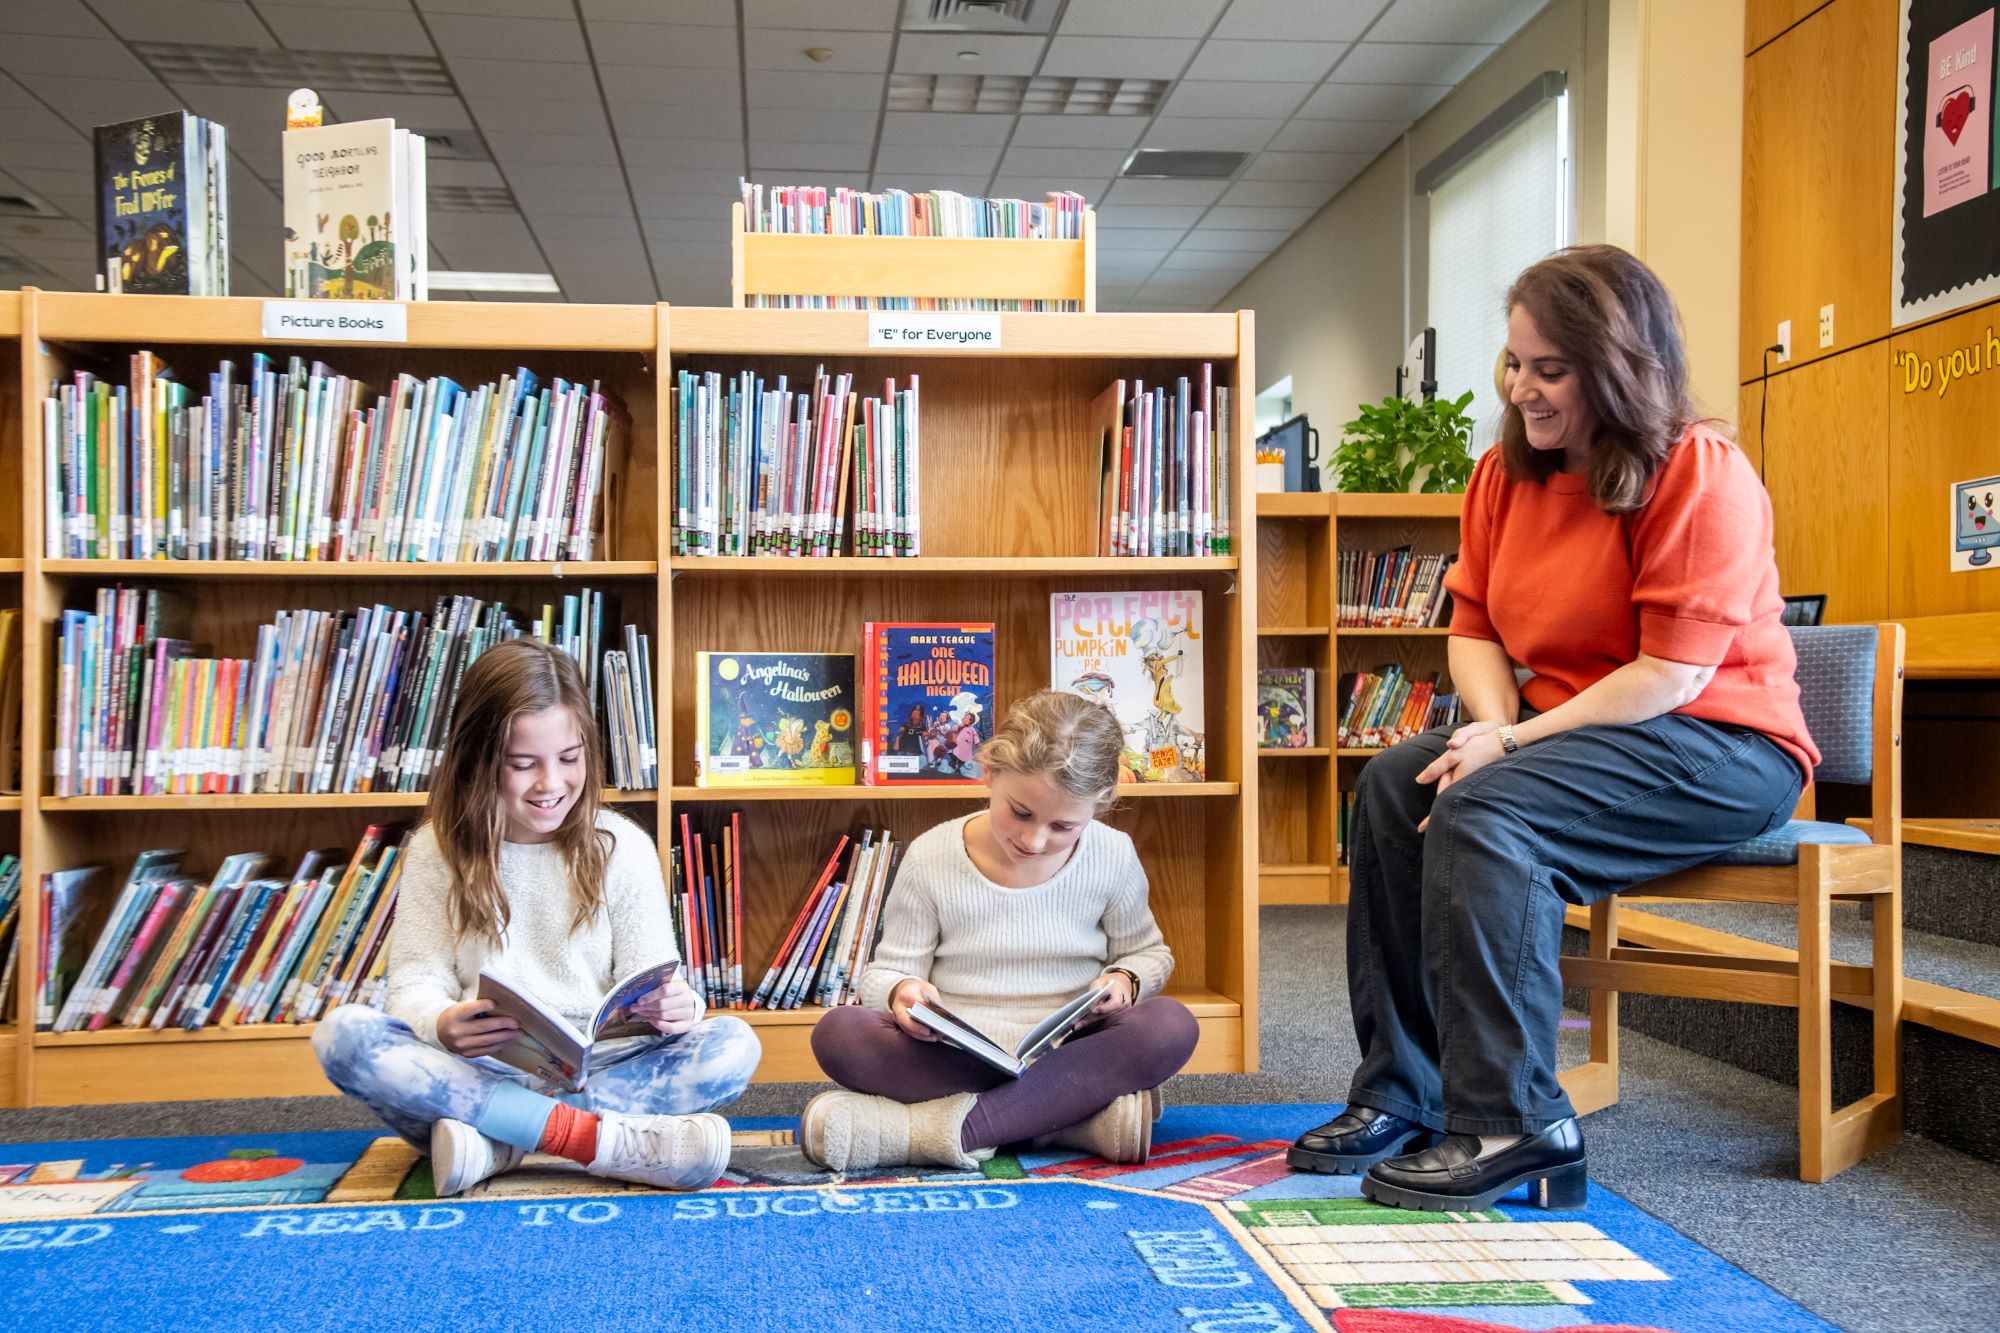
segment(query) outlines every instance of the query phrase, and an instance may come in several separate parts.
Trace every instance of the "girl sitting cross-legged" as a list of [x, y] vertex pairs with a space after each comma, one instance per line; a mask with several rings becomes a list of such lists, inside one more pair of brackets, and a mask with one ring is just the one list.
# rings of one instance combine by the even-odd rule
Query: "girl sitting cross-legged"
[[617, 978], [678, 956], [657, 849], [640, 827], [599, 807], [602, 765], [598, 734], [583, 682], [569, 656], [536, 640], [514, 640], [485, 651], [468, 671], [422, 827], [411, 841], [400, 881], [388, 966], [387, 1011], [342, 1005], [319, 1022], [312, 1044], [330, 1080], [431, 1156], [437, 1195], [449, 1196], [516, 1164], [534, 1148], [576, 1160], [596, 1175], [679, 1190], [714, 1184], [729, 1162], [730, 1127], [709, 1109], [739, 1096], [759, 1060], [759, 1042], [740, 1018], [703, 1018], [701, 1001], [678, 975], [637, 1005], [661, 1035], [650, 1049], [592, 1072], [585, 1092], [561, 1096], [492, 1057], [519, 1028], [476, 997], [481, 969], [492, 968], [585, 1028]]
[[[1115, 797], [1124, 739], [1114, 715], [1103, 704], [1046, 690], [1017, 703], [979, 754], [992, 792], [988, 809], [938, 825], [911, 843], [886, 908], [882, 939], [861, 979], [862, 1007], [836, 1008], [818, 1022], [811, 1043], [820, 1067], [846, 1090], [816, 1096], [801, 1118], [800, 1144], [807, 1157], [838, 1172], [919, 1163], [970, 1169], [1000, 1145], [1034, 1139], [1120, 1162], [1146, 1161], [1160, 1104], [1156, 1088], [1188, 1061], [1198, 1040], [1197, 1022], [1182, 1004], [1161, 994], [1174, 962], [1149, 907], [1147, 878], [1130, 837], [1097, 821]], [[910, 1013], [913, 1003], [941, 1004], [1006, 1048], [1072, 996], [1094, 986], [1110, 987], [1091, 1020], [1015, 1079], [939, 1039]]]

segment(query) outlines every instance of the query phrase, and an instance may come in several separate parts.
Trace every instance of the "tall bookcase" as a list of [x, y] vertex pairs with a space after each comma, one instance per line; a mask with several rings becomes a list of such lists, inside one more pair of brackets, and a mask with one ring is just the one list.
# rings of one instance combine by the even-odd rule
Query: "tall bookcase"
[[[0, 476], [21, 477], [25, 423], [22, 320], [23, 298], [19, 293], [0, 293]], [[11, 504], [0, 502], [0, 607], [22, 607], [23, 585], [22, 535], [26, 500]], [[32, 1031], [32, 1013], [16, 1005], [15, 1021], [0, 1024], [0, 1106], [20, 1105], [20, 1069], [28, 1034]], [[23, 798], [20, 794], [0, 793], [0, 851], [19, 855], [22, 850]], [[34, 935], [26, 932], [25, 912], [15, 927], [22, 935], [24, 952]]]
[[1260, 902], [1266, 905], [1345, 903], [1348, 889], [1337, 843], [1340, 803], [1374, 749], [1340, 748], [1336, 732], [1341, 708], [1340, 677], [1395, 661], [1412, 673], [1446, 672], [1448, 628], [1353, 628], [1338, 624], [1338, 559], [1342, 551], [1380, 551], [1408, 544], [1417, 555], [1456, 550], [1462, 494], [1262, 493], [1256, 496], [1258, 581], [1258, 666], [1306, 666], [1315, 669], [1315, 747], [1259, 751]]
[[[23, 293], [18, 299], [20, 401], [7, 426], [25, 497], [12, 540], [0, 515], [0, 550], [17, 551], [25, 631], [23, 856], [25, 940], [37, 938], [40, 874], [86, 863], [123, 868], [144, 847], [186, 847], [190, 866], [206, 871], [227, 851], [259, 849], [290, 857], [314, 846], [352, 846], [365, 823], [416, 818], [422, 795], [54, 798], [48, 759], [59, 615], [107, 584], [174, 587], [187, 599], [194, 633], [220, 652], [241, 655], [277, 609], [351, 607], [378, 600], [423, 610], [441, 593], [466, 593], [532, 607], [586, 585], [616, 593], [620, 615], [653, 635], [662, 789], [606, 794], [666, 846], [681, 812], [744, 811], [746, 971], [764, 966], [839, 831], [883, 825], [905, 840], [982, 802], [980, 788], [703, 789], [694, 785], [694, 658], [700, 650], [858, 651], [864, 619], [963, 619], [997, 623], [999, 706], [1048, 682], [1049, 593], [1069, 590], [1194, 587], [1204, 591], [1208, 783], [1134, 787], [1110, 821], [1134, 835], [1150, 874], [1154, 907], [1178, 960], [1171, 991], [1192, 1007], [1203, 1033], [1191, 1070], [1215, 1072], [1256, 1069], [1256, 762], [1248, 721], [1254, 689], [1255, 528], [1246, 468], [1234, 478], [1239, 550], [1227, 558], [1146, 560], [1096, 557], [1094, 397], [1120, 375], [1163, 380], [1209, 361], [1242, 403], [1253, 387], [1251, 315], [1001, 315], [1001, 347], [970, 354], [871, 351], [868, 313], [413, 302], [401, 345], [266, 342], [259, 300]], [[327, 564], [54, 560], [43, 558], [39, 400], [57, 377], [86, 366], [122, 382], [129, 353], [146, 347], [202, 375], [221, 357], [314, 355], [376, 387], [399, 370], [482, 381], [524, 364], [539, 374], [605, 381], [632, 414], [628, 454], [608, 475], [606, 558], [586, 564]], [[922, 376], [924, 558], [907, 560], [672, 557], [667, 467], [672, 374], [681, 368], [809, 375], [818, 363], [862, 376]], [[12, 1034], [10, 1104], [33, 1105], [325, 1093], [304, 1024], [164, 1032], [34, 1033], [32, 967], [22, 968], [22, 1027]], [[760, 1080], [819, 1078], [808, 1040], [819, 1010], [746, 1013], [765, 1044]], [[1236, 423], [1235, 458], [1249, 456], [1248, 420]]]

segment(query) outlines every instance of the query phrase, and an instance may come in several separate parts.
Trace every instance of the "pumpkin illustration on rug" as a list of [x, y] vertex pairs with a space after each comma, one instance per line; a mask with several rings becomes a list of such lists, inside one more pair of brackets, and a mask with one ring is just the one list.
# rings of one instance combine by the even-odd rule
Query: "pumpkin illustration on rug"
[[195, 1164], [180, 1171], [180, 1178], [191, 1183], [206, 1184], [235, 1184], [267, 1181], [290, 1173], [306, 1164], [302, 1159], [278, 1156], [274, 1150], [266, 1148], [232, 1149], [224, 1158]]

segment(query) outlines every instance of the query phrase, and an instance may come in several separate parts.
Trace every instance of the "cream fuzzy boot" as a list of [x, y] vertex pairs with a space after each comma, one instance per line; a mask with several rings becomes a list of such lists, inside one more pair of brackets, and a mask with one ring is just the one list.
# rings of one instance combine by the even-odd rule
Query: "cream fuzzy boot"
[[1037, 1146], [1056, 1146], [1086, 1152], [1106, 1162], [1126, 1164], [1144, 1163], [1150, 1155], [1153, 1122], [1156, 1117], [1157, 1093], [1156, 1089], [1123, 1094], [1086, 1121], [1035, 1139]]
[[994, 1154], [991, 1147], [968, 1153], [959, 1146], [963, 1123], [976, 1101], [976, 1094], [965, 1093], [913, 1104], [847, 1091], [835, 1091], [816, 1095], [801, 1114], [799, 1144], [804, 1156], [835, 1172], [850, 1172], [885, 1166], [932, 1165], [971, 1171]]

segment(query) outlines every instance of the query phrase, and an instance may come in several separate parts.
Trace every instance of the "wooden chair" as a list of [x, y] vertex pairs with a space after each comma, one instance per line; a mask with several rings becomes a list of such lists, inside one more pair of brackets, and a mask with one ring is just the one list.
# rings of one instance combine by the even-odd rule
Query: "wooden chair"
[[[1797, 1007], [1799, 1036], [1800, 1178], [1823, 1182], [1897, 1138], [1902, 1128], [1899, 1048], [1902, 1000], [1900, 724], [1905, 636], [1899, 624], [1796, 628], [1792, 630], [1805, 720], [1823, 756], [1814, 781], [1869, 785], [1872, 795], [1872, 832], [1811, 820], [1814, 787], [1808, 787], [1790, 823], [1704, 864], [1589, 907], [1589, 955], [1562, 959], [1564, 983], [1591, 991], [1590, 1059], [1560, 1075], [1581, 1115], [1618, 1101], [1618, 992], [1754, 1002]], [[1664, 950], [1620, 945], [1618, 905], [1646, 898], [1793, 905], [1798, 911], [1797, 959]], [[1873, 1091], [1837, 1111], [1831, 1105], [1831, 1007], [1836, 998], [1873, 1010]], [[1830, 904], [1844, 899], [1871, 903], [1872, 964], [1864, 967], [1830, 961]]]

